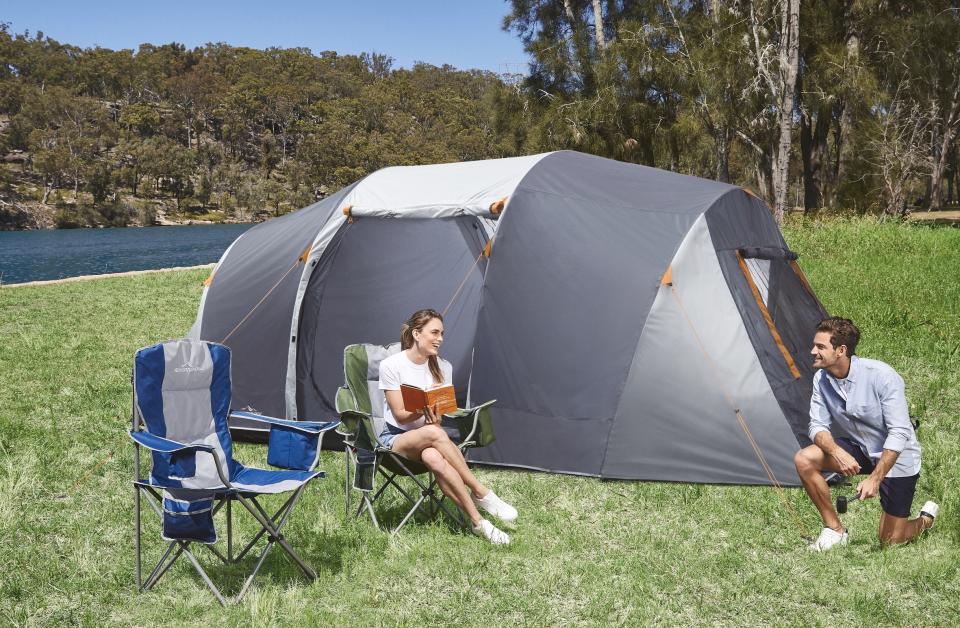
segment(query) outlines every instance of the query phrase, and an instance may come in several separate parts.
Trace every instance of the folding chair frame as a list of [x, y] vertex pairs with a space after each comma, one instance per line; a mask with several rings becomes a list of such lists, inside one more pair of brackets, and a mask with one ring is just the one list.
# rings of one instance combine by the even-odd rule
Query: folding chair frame
[[[460, 526], [468, 530], [471, 526], [458, 508], [449, 508], [444, 500], [445, 496], [438, 490], [436, 476], [420, 463], [408, 459], [383, 446], [375, 432], [372, 417], [364, 413], [351, 410], [341, 410], [342, 425], [353, 427], [343, 431], [345, 447], [345, 515], [350, 516], [351, 469], [355, 478], [359, 466], [358, 449], [372, 451], [373, 458], [372, 483], [368, 489], [358, 485], [353, 487], [361, 492], [360, 502], [353, 516], [359, 516], [365, 509], [378, 529], [383, 527], [376, 515], [374, 505], [389, 487], [393, 485], [411, 507], [397, 526], [390, 531], [392, 535], [397, 534], [426, 502], [429, 508], [428, 514], [433, 517], [441, 510]], [[476, 407], [444, 416], [457, 422], [461, 433], [466, 432], [458, 446], [466, 459], [470, 448], [477, 445], [479, 440], [487, 444], [491, 439], [489, 421], [486, 417], [487, 410], [496, 400], [492, 400]], [[419, 498], [414, 498], [396, 479], [403, 476], [409, 477], [419, 489]], [[384, 480], [374, 491], [377, 476]], [[351, 395], [350, 389], [340, 388]], [[420, 478], [426, 474], [426, 482]]]
[[[243, 560], [266, 533], [267, 540], [258, 557], [254, 567], [234, 600], [238, 602], [243, 598], [274, 545], [278, 545], [309, 579], [314, 580], [318, 577], [313, 569], [290, 545], [282, 534], [282, 528], [286, 525], [289, 516], [310, 480], [294, 490], [292, 494], [271, 517], [257, 499], [258, 493], [233, 487], [217, 456], [210, 451], [205, 452], [213, 457], [218, 474], [225, 490], [211, 491], [214, 502], [212, 513], [214, 517], [225, 505], [227, 524], [227, 551], [225, 555], [212, 544], [186, 540], [169, 541], [166, 549], [145, 581], [142, 576], [142, 504], [143, 500], [161, 519], [163, 515], [163, 498], [160, 492], [165, 488], [151, 484], [141, 476], [140, 443], [135, 441], [134, 460], [134, 482], [135, 572], [138, 591], [142, 592], [153, 588], [179, 557], [185, 555], [208, 587], [223, 606], [227, 606], [227, 600], [203, 568], [189, 546], [194, 543], [205, 545], [215, 557], [225, 564], [236, 564]], [[238, 501], [262, 527], [235, 557], [233, 553], [234, 548], [232, 506], [233, 501]], [[142, 425], [134, 397], [132, 405], [132, 432], [138, 432]], [[208, 449], [197, 445], [198, 453]]]

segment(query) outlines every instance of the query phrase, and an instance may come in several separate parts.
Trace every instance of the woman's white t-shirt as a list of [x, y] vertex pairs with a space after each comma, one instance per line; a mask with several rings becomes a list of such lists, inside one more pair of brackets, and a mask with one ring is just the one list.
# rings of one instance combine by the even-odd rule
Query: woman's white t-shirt
[[[380, 372], [379, 387], [381, 391], [394, 390], [400, 390], [401, 384], [413, 385], [425, 389], [437, 385], [429, 369], [429, 361], [419, 365], [412, 362], [407, 356], [404, 350], [383, 360], [380, 364]], [[418, 428], [426, 423], [423, 417], [415, 421], [401, 425], [394, 417], [385, 398], [384, 399], [383, 416], [388, 423], [402, 430], [408, 430]], [[452, 365], [446, 360], [439, 358], [439, 364], [444, 379], [442, 383], [452, 383]]]

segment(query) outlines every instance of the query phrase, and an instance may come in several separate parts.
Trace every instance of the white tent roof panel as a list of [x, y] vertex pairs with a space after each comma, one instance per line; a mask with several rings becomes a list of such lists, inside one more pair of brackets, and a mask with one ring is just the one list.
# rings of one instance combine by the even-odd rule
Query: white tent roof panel
[[431, 165], [390, 167], [376, 171], [361, 181], [342, 202], [342, 206], [351, 206], [351, 212], [357, 216], [381, 216], [434, 217], [456, 214], [488, 215], [491, 204], [511, 195], [519, 183], [531, 168], [550, 153], [511, 158]]

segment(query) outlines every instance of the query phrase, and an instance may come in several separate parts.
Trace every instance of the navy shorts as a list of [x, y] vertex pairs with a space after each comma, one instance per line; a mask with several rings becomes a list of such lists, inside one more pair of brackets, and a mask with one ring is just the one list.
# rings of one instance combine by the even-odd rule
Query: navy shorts
[[389, 423], [385, 423], [383, 429], [379, 435], [379, 439], [382, 445], [387, 448], [392, 449], [392, 445], [395, 438], [400, 435], [406, 433], [406, 431]]
[[[919, 477], [919, 473], [913, 476], [903, 477], [887, 477], [882, 480], [879, 489], [880, 502], [882, 510], [889, 515], [908, 519], [911, 513], [911, 509], [916, 487]], [[846, 438], [836, 438], [835, 442], [854, 457], [860, 466], [860, 475], [868, 475], [874, 470], [875, 464], [856, 443]]]

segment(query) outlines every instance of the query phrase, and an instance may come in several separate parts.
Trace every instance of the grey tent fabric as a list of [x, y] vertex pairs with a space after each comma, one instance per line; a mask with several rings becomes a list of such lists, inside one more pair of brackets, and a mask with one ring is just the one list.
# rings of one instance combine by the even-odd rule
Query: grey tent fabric
[[[282, 416], [287, 347], [290, 343], [290, 321], [294, 295], [300, 278], [300, 268], [295, 266], [298, 258], [310, 245], [316, 234], [314, 225], [325, 222], [333, 212], [340, 210], [339, 201], [348, 191], [349, 187], [319, 203], [254, 227], [241, 236], [219, 264], [205, 299], [200, 328], [201, 338], [221, 343], [229, 334], [227, 344], [233, 351], [233, 402], [236, 408], [249, 409], [273, 416]], [[269, 291], [271, 297], [260, 302]]]
[[[453, 365], [461, 403], [498, 399], [491, 412], [497, 441], [472, 455], [478, 463], [611, 478], [733, 483], [798, 483], [791, 456], [804, 442], [812, 372], [805, 348], [825, 310], [804, 282], [767, 206], [736, 186], [567, 151], [521, 158], [385, 169], [315, 205], [250, 230], [225, 254], [203, 299], [196, 326], [204, 339], [219, 341], [259, 302], [263, 302], [226, 340], [234, 352], [234, 396], [263, 413], [308, 420], [331, 419], [337, 387], [343, 379], [341, 357], [345, 344], [397, 342], [400, 324], [414, 309], [452, 305], [445, 319], [446, 341], [441, 352]], [[758, 444], [775, 476], [767, 477], [743, 427]], [[312, 253], [282, 281], [276, 282], [308, 246]], [[759, 303], [749, 280], [759, 271], [763, 289]]]
[[627, 478], [641, 476], [651, 479], [690, 480], [711, 476], [713, 482], [767, 483], [767, 479], [736, 416], [737, 409], [772, 465], [777, 480], [791, 480], [795, 474], [791, 458], [797, 447], [742, 325], [724, 324], [738, 315], [738, 307], [728, 291], [716, 261], [705, 222], [701, 219], [694, 225], [672, 264], [672, 285], [660, 285], [655, 304], [648, 317], [609, 440], [602, 476]]
[[[471, 217], [402, 220], [362, 218], [347, 226], [334, 242], [311, 279], [301, 315], [297, 362], [298, 378], [298, 414], [300, 418], [335, 416], [335, 394], [342, 381], [343, 347], [352, 344], [389, 344], [399, 339], [400, 325], [409, 314], [428, 304], [441, 311], [466, 276], [459, 298], [445, 317], [444, 357], [454, 366], [454, 384], [464, 404], [469, 375], [479, 292], [482, 281], [484, 264], [475, 263], [486, 241], [477, 234], [476, 221]], [[395, 242], [422, 242], [416, 247], [395, 248]]]
[[[732, 187], [711, 182], [695, 187], [674, 185], [689, 177], [572, 153], [557, 153], [541, 161], [520, 184], [498, 228], [496, 246], [486, 277], [476, 342], [472, 397], [499, 400], [493, 414], [495, 431], [516, 434], [474, 454], [474, 460], [495, 462], [523, 459], [533, 468], [599, 476], [611, 423], [638, 338], [661, 278], [691, 224], [715, 197]], [[550, 255], [544, 255], [543, 239], [548, 233]], [[531, 451], [528, 443], [542, 443]]]
[[[807, 435], [807, 416], [814, 372], [808, 353], [817, 322], [828, 315], [816, 296], [807, 291], [787, 261], [789, 249], [763, 203], [754, 197], [739, 191], [724, 197], [705, 214], [715, 245], [719, 262], [731, 294], [736, 302], [755, 350], [761, 357], [760, 362], [800, 446], [811, 444]], [[762, 248], [768, 251], [783, 251], [785, 256], [770, 260], [768, 310], [800, 373], [800, 379], [794, 376], [779, 350], [736, 259], [737, 250], [750, 255], [749, 248]]]

